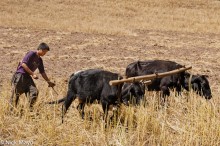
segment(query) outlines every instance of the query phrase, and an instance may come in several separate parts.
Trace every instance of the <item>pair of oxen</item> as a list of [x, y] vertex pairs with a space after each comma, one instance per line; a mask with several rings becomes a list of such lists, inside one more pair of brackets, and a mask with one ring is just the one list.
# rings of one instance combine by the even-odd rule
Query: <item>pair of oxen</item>
[[[108, 83], [112, 80], [119, 80], [123, 78], [118, 73], [114, 73], [98, 69], [88, 69], [90, 70], [79, 71], [71, 75], [69, 79], [67, 95], [63, 98], [56, 101], [49, 102], [49, 104], [52, 104], [64, 102], [62, 106], [62, 123], [63, 121], [63, 116], [67, 111], [73, 101], [78, 97], [79, 103], [77, 107], [81, 114], [82, 118], [84, 118], [84, 108], [86, 103], [92, 103], [96, 100], [101, 103], [105, 116], [107, 116], [108, 110], [111, 105], [115, 106], [123, 103], [127, 105], [132, 103], [133, 104], [139, 105], [144, 96], [145, 92], [145, 85], [141, 82], [124, 83], [114, 86], [112, 86]], [[161, 97], [163, 100], [170, 95], [170, 89], [175, 88], [179, 95], [183, 89], [190, 90], [190, 87], [199, 95], [208, 99], [212, 98], [211, 90], [206, 75], [192, 75], [185, 71], [179, 73], [161, 78], [156, 78], [152, 80], [151, 84], [146, 86], [148, 91], [161, 91]], [[140, 61], [134, 62], [128, 65], [126, 69], [126, 77], [132, 77], [166, 72], [170, 71], [184, 67], [184, 66], [172, 61], [158, 60], [149, 60], [147, 61]]]

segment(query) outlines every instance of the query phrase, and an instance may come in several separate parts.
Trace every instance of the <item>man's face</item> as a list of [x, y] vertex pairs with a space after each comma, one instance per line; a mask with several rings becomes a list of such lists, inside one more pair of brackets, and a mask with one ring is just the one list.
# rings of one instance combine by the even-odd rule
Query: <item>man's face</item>
[[39, 56], [43, 56], [49, 51], [47, 50], [39, 50], [38, 52]]

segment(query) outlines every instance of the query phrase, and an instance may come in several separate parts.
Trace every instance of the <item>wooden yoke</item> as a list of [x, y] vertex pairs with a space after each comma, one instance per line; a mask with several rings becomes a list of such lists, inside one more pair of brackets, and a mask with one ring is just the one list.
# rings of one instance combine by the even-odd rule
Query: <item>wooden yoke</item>
[[189, 67], [184, 67], [170, 71], [162, 73], [158, 73], [147, 75], [133, 77], [125, 79], [119, 80], [113, 80], [108, 83], [113, 86], [124, 83], [125, 82], [131, 82], [143, 80], [151, 80], [157, 78], [163, 78], [163, 77], [179, 73], [187, 70], [192, 69], [192, 66], [187, 66]]

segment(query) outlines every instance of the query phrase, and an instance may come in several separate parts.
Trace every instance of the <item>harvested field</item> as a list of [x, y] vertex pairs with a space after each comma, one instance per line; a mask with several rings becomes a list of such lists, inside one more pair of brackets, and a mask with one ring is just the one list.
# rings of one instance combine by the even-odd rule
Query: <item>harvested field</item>
[[[73, 1], [53, 0], [55, 1], [27, 0], [0, 0], [0, 58], [1, 62], [0, 91], [0, 145], [14, 144], [19, 145], [25, 142], [35, 145], [113, 145], [119, 146], [138, 145], [220, 145], [220, 88], [220, 59], [220, 14], [220, 0], [196, 0], [192, 2], [180, 0], [160, 0], [156, 2], [151, 0], [143, 1], [103, 1], [99, 0]], [[93, 121], [81, 119], [76, 108], [76, 101], [69, 110], [65, 118], [65, 123], [61, 125], [61, 105], [45, 105], [44, 102], [60, 98], [66, 95], [68, 77], [74, 72], [85, 69], [94, 68], [99, 68], [123, 74], [127, 65], [133, 61], [159, 59], [175, 61], [181, 64], [192, 66], [191, 73], [208, 75], [213, 95], [212, 99], [208, 101], [191, 92], [184, 92], [183, 97], [175, 97], [173, 92], [169, 102], [169, 108], [158, 108], [158, 95], [153, 92], [146, 92], [147, 106], [133, 107], [122, 107], [121, 121], [106, 129], [104, 123], [101, 119], [102, 110], [100, 105], [95, 104], [86, 108], [87, 117], [91, 113]], [[56, 84], [55, 89], [59, 95], [54, 92], [41, 77], [35, 81], [40, 92], [33, 114], [27, 111], [27, 100], [24, 95], [20, 96], [19, 108], [13, 113], [9, 112], [10, 82], [12, 75], [21, 59], [28, 50], [35, 50], [40, 42], [45, 42], [52, 48], [43, 58], [46, 71], [48, 75]]]

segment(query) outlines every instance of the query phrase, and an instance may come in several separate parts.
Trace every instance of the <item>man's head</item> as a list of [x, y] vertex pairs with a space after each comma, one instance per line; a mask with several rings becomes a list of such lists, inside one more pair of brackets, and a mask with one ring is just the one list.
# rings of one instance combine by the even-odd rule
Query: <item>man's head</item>
[[49, 46], [45, 43], [42, 43], [38, 46], [37, 51], [38, 49], [38, 54], [39, 56], [43, 56], [50, 50]]

